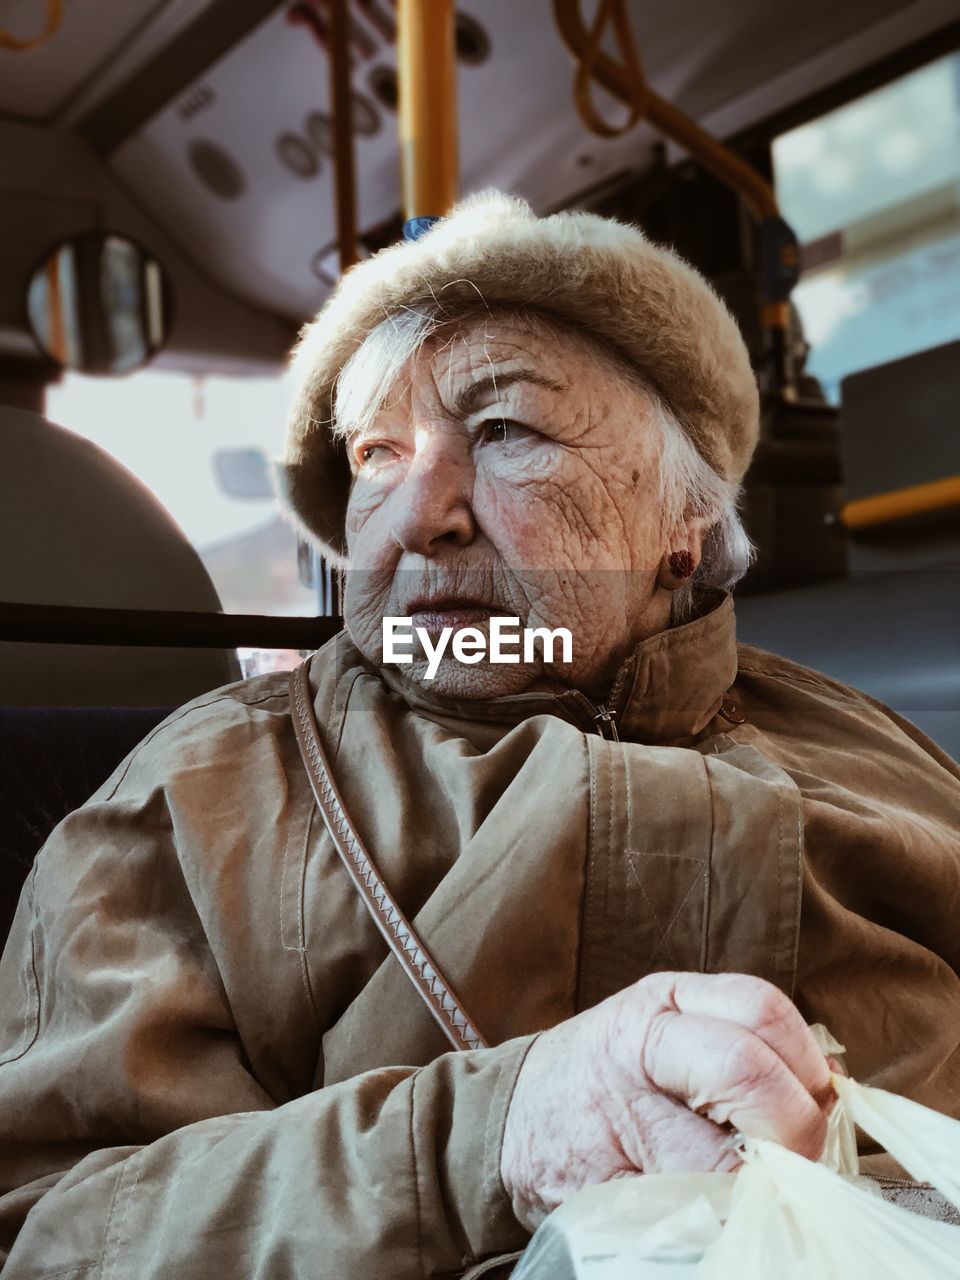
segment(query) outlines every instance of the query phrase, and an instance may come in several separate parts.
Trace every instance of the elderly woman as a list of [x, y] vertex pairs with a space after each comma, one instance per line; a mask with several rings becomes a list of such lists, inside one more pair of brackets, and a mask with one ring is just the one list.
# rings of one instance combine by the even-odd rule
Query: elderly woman
[[[290, 505], [321, 545], [346, 560], [345, 634], [313, 656], [292, 687], [274, 674], [216, 691], [177, 711], [52, 838], [36, 861], [2, 966], [0, 1221], [7, 1277], [424, 1277], [464, 1273], [520, 1248], [543, 1215], [580, 1187], [628, 1173], [730, 1167], [730, 1129], [771, 1136], [813, 1158], [823, 1146], [829, 1072], [805, 1025], [820, 1020], [846, 1045], [851, 1073], [954, 1114], [960, 1112], [960, 770], [911, 726], [860, 693], [737, 641], [728, 593], [750, 556], [734, 503], [758, 433], [755, 381], [735, 325], [702, 278], [633, 229], [579, 213], [535, 219], [521, 202], [488, 195], [350, 272], [302, 343], [286, 470]], [[518, 643], [497, 663], [485, 646], [506, 617], [525, 630], [569, 631], [571, 646]], [[385, 639], [384, 619], [408, 619], [403, 663]]]

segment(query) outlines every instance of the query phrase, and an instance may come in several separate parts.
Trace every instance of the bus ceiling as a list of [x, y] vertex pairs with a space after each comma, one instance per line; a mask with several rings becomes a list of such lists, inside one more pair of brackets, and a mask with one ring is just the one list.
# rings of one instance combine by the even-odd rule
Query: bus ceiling
[[[435, 80], [421, 99], [455, 92], [429, 48], [430, 22], [422, 24], [426, 47], [403, 54], [397, 19], [449, 9], [419, 0], [286, 0], [129, 0], [106, 19], [97, 0], [16, 0], [0, 7], [0, 144], [5, 161], [0, 179], [0, 356], [11, 386], [24, 369], [50, 379], [52, 367], [38, 359], [37, 339], [62, 360], [64, 333], [31, 317], [28, 299], [48, 301], [108, 233], [115, 270], [141, 290], [148, 319], [130, 348], [170, 369], [248, 371], [279, 368], [300, 324], [317, 310], [338, 278], [342, 247], [349, 262], [398, 237], [402, 224], [397, 60], [420, 57], [420, 78]], [[630, 183], [663, 181], [694, 135], [751, 141], [750, 167], [734, 152], [699, 153], [700, 162], [740, 188], [745, 206], [769, 220], [769, 141], [781, 121], [825, 93], [850, 93], [870, 75], [883, 77], [960, 44], [955, 5], [939, 0], [813, 0], [789, 8], [762, 0], [731, 0], [720, 9], [704, 0], [680, 0], [671, 6], [566, 0], [466, 0], [449, 8], [456, 54], [456, 121], [443, 114], [460, 191], [496, 186], [525, 195], [538, 211], [591, 204]], [[617, 64], [616, 39], [588, 37], [606, 8], [628, 20], [643, 58], [640, 97], [631, 100], [604, 71]], [[581, 77], [575, 100], [571, 51], [593, 81], [586, 110]], [[335, 116], [334, 92], [350, 105], [349, 148]], [[346, 161], [354, 168], [348, 191], [335, 173]], [[418, 106], [407, 96], [406, 137]]]

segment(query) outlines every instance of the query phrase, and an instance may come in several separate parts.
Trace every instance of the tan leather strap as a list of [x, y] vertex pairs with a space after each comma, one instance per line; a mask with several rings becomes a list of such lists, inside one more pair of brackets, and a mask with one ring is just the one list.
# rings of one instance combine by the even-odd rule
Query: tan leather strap
[[334, 846], [373, 919], [421, 997], [453, 1046], [463, 1050], [486, 1047], [486, 1043], [475, 1028], [446, 978], [393, 898], [353, 826], [320, 742], [308, 679], [309, 658], [291, 675], [290, 690], [293, 722], [300, 751], [313, 792]]

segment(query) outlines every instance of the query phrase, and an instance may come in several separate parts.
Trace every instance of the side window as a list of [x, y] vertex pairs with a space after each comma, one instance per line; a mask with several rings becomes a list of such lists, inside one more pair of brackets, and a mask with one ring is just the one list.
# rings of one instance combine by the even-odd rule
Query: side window
[[[203, 376], [148, 370], [117, 378], [90, 377], [69, 372], [47, 392], [46, 413], [50, 420], [90, 439], [117, 459], [147, 487], [174, 518], [199, 553], [227, 613], [315, 616], [319, 609], [317, 581], [310, 585], [312, 565], [299, 556], [295, 530], [282, 516], [269, 479], [270, 461], [281, 453], [289, 391], [284, 378]], [[289, 651], [239, 650], [243, 674], [291, 667], [299, 656]]]
[[847, 374], [951, 341], [960, 335], [960, 52], [938, 60], [778, 138], [773, 143], [776, 189], [784, 214], [798, 234], [802, 247], [803, 276], [793, 295], [811, 351], [807, 370], [819, 378], [829, 399], [839, 401], [839, 382]]

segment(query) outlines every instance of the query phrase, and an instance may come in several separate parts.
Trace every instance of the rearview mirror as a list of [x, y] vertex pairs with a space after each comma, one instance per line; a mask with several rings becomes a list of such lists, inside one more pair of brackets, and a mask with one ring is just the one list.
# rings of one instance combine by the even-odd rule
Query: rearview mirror
[[169, 329], [171, 290], [165, 271], [151, 253], [125, 236], [92, 231], [72, 238], [56, 246], [34, 269], [28, 282], [26, 304], [27, 316], [36, 341], [47, 355], [65, 367], [91, 374], [125, 374], [142, 366], [162, 347]]

